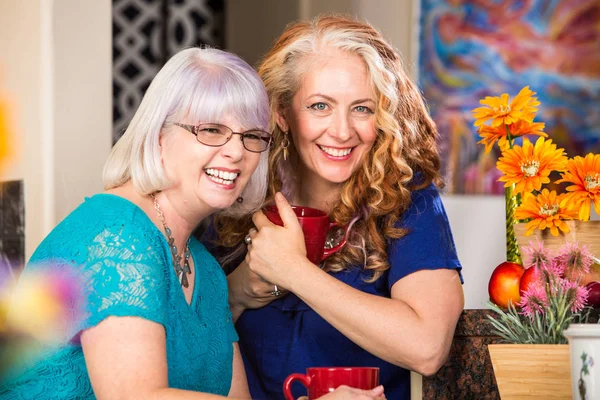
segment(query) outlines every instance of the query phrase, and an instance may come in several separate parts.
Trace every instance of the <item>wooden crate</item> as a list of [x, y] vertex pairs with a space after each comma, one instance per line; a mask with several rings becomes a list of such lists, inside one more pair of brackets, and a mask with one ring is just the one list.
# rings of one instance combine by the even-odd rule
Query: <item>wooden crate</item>
[[496, 381], [502, 400], [522, 400], [543, 399], [554, 400], [563, 399], [572, 400], [569, 345], [511, 344], [490, 344], [488, 347]]
[[545, 247], [555, 251], [559, 248], [566, 242], [573, 242], [577, 241], [580, 244], [584, 244], [589, 246], [591, 252], [595, 257], [600, 259], [600, 221], [587, 221], [571, 220], [566, 222], [570, 230], [568, 234], [560, 232], [558, 236], [553, 236], [548, 228], [542, 231], [537, 229], [529, 236], [525, 236], [526, 228], [526, 223], [518, 223], [514, 225], [515, 233], [522, 256], [523, 254], [523, 247], [528, 245], [530, 241], [535, 242], [536, 237], [544, 242]]

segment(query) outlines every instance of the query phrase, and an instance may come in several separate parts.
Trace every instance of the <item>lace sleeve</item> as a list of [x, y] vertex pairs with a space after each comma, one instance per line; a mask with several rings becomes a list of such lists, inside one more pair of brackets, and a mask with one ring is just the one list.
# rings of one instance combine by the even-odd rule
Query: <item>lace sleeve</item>
[[86, 307], [83, 320], [76, 331], [81, 331], [96, 325], [109, 316], [138, 316], [165, 325], [167, 305], [168, 280], [164, 247], [158, 236], [137, 226], [129, 224], [119, 225], [112, 227], [107, 227], [94, 237], [87, 249], [87, 259], [82, 271], [86, 290]]

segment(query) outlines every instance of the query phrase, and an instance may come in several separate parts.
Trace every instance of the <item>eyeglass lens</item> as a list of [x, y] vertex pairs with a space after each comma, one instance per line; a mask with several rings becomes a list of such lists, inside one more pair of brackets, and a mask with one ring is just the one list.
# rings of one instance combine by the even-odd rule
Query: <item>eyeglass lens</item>
[[[194, 127], [197, 138], [201, 143], [208, 145], [217, 146], [224, 145], [231, 137], [234, 133], [229, 127], [217, 124], [202, 124]], [[251, 130], [241, 133], [236, 133], [241, 135], [243, 144], [246, 149], [253, 152], [261, 152], [267, 149], [270, 143], [271, 137], [267, 132], [256, 130]]]

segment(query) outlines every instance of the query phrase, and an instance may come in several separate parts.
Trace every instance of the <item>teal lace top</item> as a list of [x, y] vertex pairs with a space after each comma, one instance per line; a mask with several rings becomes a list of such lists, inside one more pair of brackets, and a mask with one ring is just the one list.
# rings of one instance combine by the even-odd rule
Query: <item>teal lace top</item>
[[169, 248], [164, 236], [140, 208], [122, 197], [106, 194], [98, 194], [88, 199], [59, 224], [44, 240], [36, 250], [25, 269], [24, 274], [43, 268], [48, 261], [82, 273], [90, 290], [86, 298], [85, 318], [74, 326], [69, 341], [49, 351], [40, 359], [14, 371], [0, 385], [0, 399], [95, 399], [87, 371], [82, 349], [77, 340], [79, 332], [96, 325], [109, 316], [137, 316], [163, 325], [165, 329], [169, 387], [225, 395], [229, 392], [232, 376], [233, 342], [238, 340], [232, 321], [228, 304], [226, 277], [220, 266], [199, 241], [192, 238], [189, 244], [196, 270], [194, 291], [191, 306], [187, 303], [173, 268]]

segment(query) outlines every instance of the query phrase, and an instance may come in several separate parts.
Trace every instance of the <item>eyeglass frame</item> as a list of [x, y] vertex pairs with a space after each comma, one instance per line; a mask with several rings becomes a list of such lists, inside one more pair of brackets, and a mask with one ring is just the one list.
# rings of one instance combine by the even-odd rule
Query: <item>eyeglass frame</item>
[[[223, 146], [229, 142], [233, 136], [237, 134], [241, 136], [242, 145], [247, 151], [255, 153], [261, 153], [269, 149], [270, 145], [273, 141], [272, 135], [268, 132], [258, 129], [252, 129], [242, 132], [236, 132], [227, 126], [222, 124], [214, 123], [204, 123], [196, 125], [182, 124], [183, 123], [173, 122], [173, 124], [186, 130], [196, 136], [197, 141], [202, 144], [211, 147], [219, 147]], [[200, 139], [197, 132], [194, 132], [194, 128], [197, 128], [205, 125], [212, 126], [218, 126], [226, 128], [231, 132], [231, 135], [226, 139], [224, 143], [217, 145], [204, 143]], [[264, 150], [258, 151], [248, 149], [244, 141], [245, 135], [249, 132], [261, 132], [267, 134], [269, 139]], [[266, 141], [263, 136], [259, 139]]]

